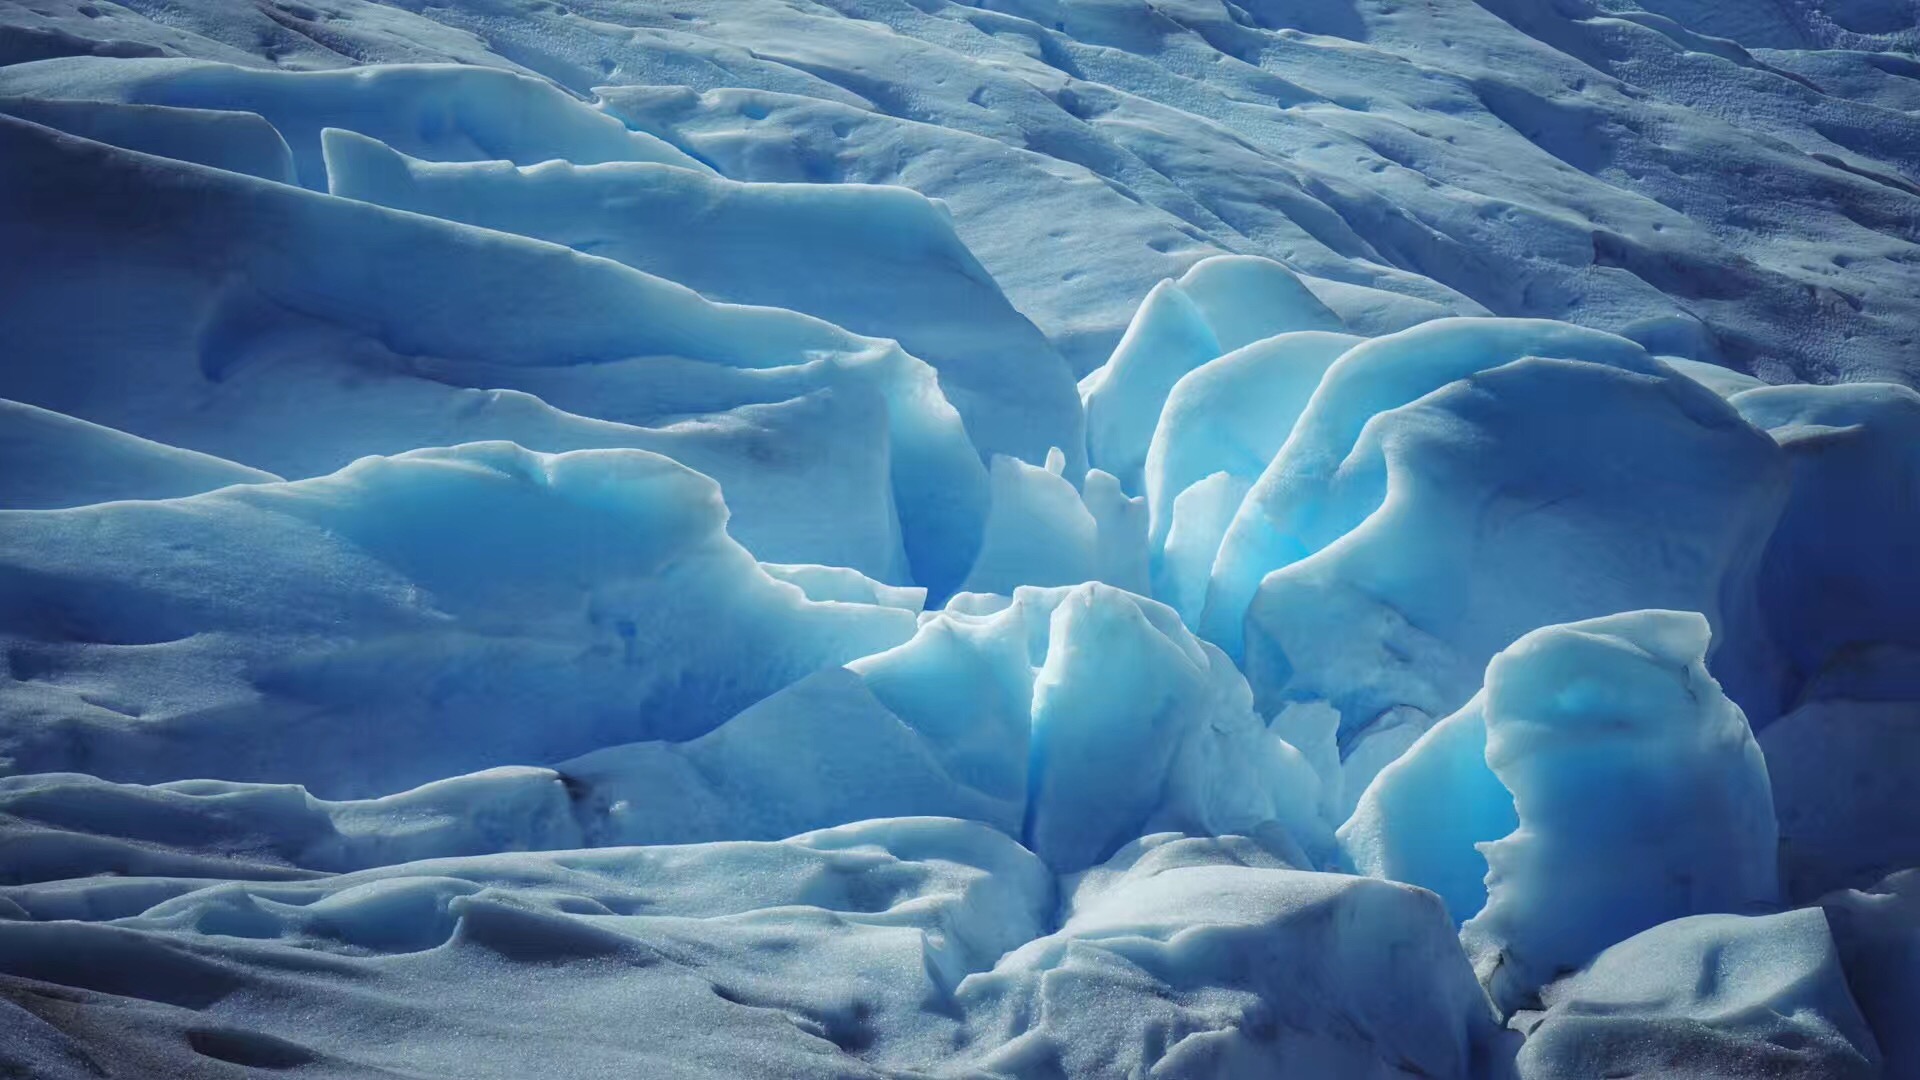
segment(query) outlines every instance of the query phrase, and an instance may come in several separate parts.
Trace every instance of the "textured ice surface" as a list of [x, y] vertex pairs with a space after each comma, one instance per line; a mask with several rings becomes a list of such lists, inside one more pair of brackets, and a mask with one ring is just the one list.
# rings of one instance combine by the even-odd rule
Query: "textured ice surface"
[[1876, 1037], [1889, 1077], [1904, 1078], [1920, 1075], [1920, 1036], [1911, 1021], [1920, 1005], [1920, 875], [1908, 869], [1862, 889], [1834, 893], [1822, 901], [1851, 989]]
[[1920, 749], [1920, 24], [1906, 0], [1430, 0], [840, 0], [305, 1], [0, 0], [0, 1074], [39, 1077], [1312, 1077], [1317, 1078], [1920, 1077], [1920, 809], [1912, 794]]
[[914, 613], [894, 607], [810, 601], [798, 587], [772, 579], [724, 532], [725, 510], [713, 481], [653, 453], [596, 450], [549, 457], [493, 442], [362, 461], [330, 476], [300, 482], [241, 486], [181, 500], [106, 503], [56, 512], [0, 511], [7, 590], [0, 597], [0, 630], [14, 675], [0, 690], [8, 718], [3, 751], [17, 772], [84, 770], [107, 779], [150, 783], [203, 777], [302, 784], [324, 797], [370, 797], [489, 765], [550, 763], [613, 742], [703, 734], [751, 703], [819, 668], [888, 648], [914, 635]]
[[1855, 1005], [1824, 914], [1815, 907], [1768, 916], [1702, 915], [1661, 924], [1608, 949], [1583, 970], [1550, 986], [1543, 994], [1545, 1013], [1528, 1020], [1532, 1030], [1520, 1053], [1519, 1072], [1530, 1077], [1592, 1077], [1597, 1063], [1614, 1072], [1708, 1078], [1761, 1076], [1833, 1079], [1880, 1076], [1880, 1055], [1873, 1035]]

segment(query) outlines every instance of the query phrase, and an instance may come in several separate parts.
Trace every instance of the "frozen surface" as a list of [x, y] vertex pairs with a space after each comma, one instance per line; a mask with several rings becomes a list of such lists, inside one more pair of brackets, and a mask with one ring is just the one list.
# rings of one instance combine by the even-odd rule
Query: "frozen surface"
[[1147, 295], [1109, 360], [1080, 383], [1086, 410], [1089, 452], [1095, 465], [1115, 475], [1126, 489], [1136, 494], [1146, 490], [1145, 467], [1162, 413], [1170, 412], [1168, 397], [1185, 375], [1221, 355], [1288, 331], [1333, 331], [1343, 326], [1305, 287], [1294, 274], [1278, 263], [1247, 257], [1220, 257], [1202, 261], [1177, 280], [1160, 283]]
[[1011, 307], [991, 277], [955, 235], [945, 209], [907, 189], [872, 185], [741, 184], [666, 165], [629, 163], [576, 166], [562, 160], [522, 169], [501, 161], [448, 165], [409, 158], [355, 132], [333, 129], [324, 133], [328, 190], [336, 195], [551, 241], [680, 282], [715, 300], [804, 311], [862, 334], [893, 339], [939, 371], [942, 390], [958, 409], [982, 455], [1009, 454], [1039, 464], [1054, 446], [1071, 452], [1075, 478], [1084, 470], [1080, 415], [1066, 364], [1032, 324]]
[[0, 92], [25, 97], [236, 112], [261, 117], [279, 133], [291, 151], [298, 181], [309, 188], [328, 189], [322, 135], [325, 128], [345, 127], [392, 144], [404, 151], [439, 161], [505, 160], [527, 164], [562, 158], [580, 163], [655, 161], [703, 171], [700, 163], [656, 138], [632, 130], [578, 103], [547, 82], [480, 67], [392, 66], [337, 72], [273, 71], [173, 59], [139, 60], [131, 64], [75, 57], [20, 69], [0, 77]]
[[[34, 360], [0, 369], [0, 395], [295, 478], [331, 471], [362, 455], [503, 437], [540, 451], [627, 446], [670, 453], [727, 485], [735, 534], [768, 561], [834, 563], [903, 585], [913, 558], [929, 587], [951, 590], [970, 562], [984, 513], [986, 475], [932, 369], [889, 342], [861, 337], [796, 312], [715, 304], [672, 282], [541, 242], [438, 221], [233, 174], [169, 165], [0, 116], [9, 169], [0, 180], [0, 240], [20, 251], [57, 244], [71, 272], [44, 276], [17, 259], [0, 266], [15, 353]], [[129, 233], [99, 205], [137, 206], [142, 227]], [[141, 302], [88, 308], [100, 288], [120, 289]]]
[[1486, 906], [1463, 927], [1463, 939], [1496, 1003], [1509, 1009], [1553, 976], [1636, 931], [1693, 913], [1763, 911], [1777, 900], [1776, 828], [1764, 760], [1738, 707], [1724, 696], [1704, 667], [1708, 626], [1697, 613], [1648, 611], [1533, 631], [1495, 659], [1487, 668], [1486, 765], [1513, 796], [1518, 828], [1480, 849], [1488, 864]]
[[1355, 346], [1331, 365], [1279, 454], [1257, 479], [1226, 533], [1213, 568], [1202, 632], [1240, 655], [1263, 709], [1288, 700], [1325, 699], [1339, 709], [1349, 734], [1398, 705], [1443, 717], [1471, 697], [1492, 654], [1534, 627], [1652, 606], [1708, 613], [1733, 656], [1724, 670], [1738, 689], [1767, 658], [1754, 628], [1754, 580], [1764, 543], [1786, 492], [1786, 469], [1777, 448], [1701, 385], [1671, 372], [1626, 339], [1538, 321], [1441, 320]]
[[[1081, 879], [1063, 900], [1064, 920], [1056, 932], [1027, 943], [960, 987], [963, 1004], [990, 1007], [1020, 1033], [982, 1063], [1002, 1074], [1087, 1075], [1121, 1072], [1133, 1063], [1074, 1033], [1088, 1018], [1101, 1017], [1144, 975], [1172, 991], [1158, 1000], [1138, 1001], [1126, 1023], [1165, 1032], [1168, 1046], [1155, 1066], [1170, 1075], [1321, 1075], [1363, 1078], [1468, 1075], [1489, 1023], [1483, 1002], [1448, 933], [1447, 920], [1428, 894], [1353, 877], [1299, 872], [1246, 845], [1220, 849], [1194, 841], [1154, 844], [1152, 836]], [[1216, 971], [1202, 987], [1190, 981], [1193, 971]], [[1227, 1028], [1214, 1026], [1222, 1016], [1240, 1018]], [[1411, 978], [1377, 977], [1402, 968]], [[1385, 932], [1350, 933], [1359, 924]]]
[[1920, 395], [1903, 386], [1869, 385], [1765, 387], [1740, 393], [1729, 399], [1747, 420], [1770, 433], [1785, 451], [1793, 477], [1793, 490], [1760, 570], [1760, 607], [1777, 640], [1787, 646], [1775, 692], [1783, 703], [1838, 696], [1876, 700], [1905, 692], [1877, 684], [1914, 681], [1920, 670], [1896, 655], [1920, 650], [1912, 613], [1920, 599], [1920, 575], [1910, 571], [1920, 553], [1920, 531], [1913, 519], [1920, 507]]
[[1, 691], [9, 719], [3, 751], [17, 772], [84, 770], [107, 779], [150, 783], [203, 777], [302, 784], [325, 797], [377, 795], [493, 764], [545, 764], [613, 742], [702, 734], [753, 702], [820, 667], [888, 648], [914, 635], [914, 614], [896, 607], [810, 602], [799, 588], [770, 578], [724, 531], [725, 510], [714, 482], [653, 453], [596, 450], [548, 457], [494, 442], [362, 461], [330, 476], [301, 482], [238, 486], [178, 501], [106, 503], [56, 512], [1, 511], [6, 586], [0, 620], [13, 674]]
[[1786, 716], [1760, 735], [1780, 821], [1782, 869], [1786, 886], [1795, 899], [1807, 901], [1838, 888], [1865, 887], [1891, 871], [1920, 864], [1920, 794], [1911, 781], [1911, 766], [1920, 752], [1920, 712], [1912, 702], [1837, 699], [1812, 701]]
[[1761, 1076], [1836, 1079], [1881, 1076], [1879, 1047], [1853, 999], [1825, 915], [1815, 907], [1770, 916], [1700, 915], [1659, 925], [1604, 951], [1588, 966], [1543, 991], [1544, 1012], [1528, 1022], [1533, 1026], [1519, 1056], [1517, 1073], [1524, 1078], [1567, 1078], [1651, 1073], [1706, 1078]]
[[1723, 695], [1704, 667], [1708, 628], [1699, 614], [1648, 610], [1533, 631], [1495, 657], [1487, 669], [1485, 690], [1460, 711], [1437, 724], [1373, 779], [1339, 836], [1356, 870], [1430, 888], [1444, 899], [1495, 1003], [1508, 1010], [1523, 1006], [1544, 984], [1639, 930], [1695, 913], [1765, 911], [1777, 901], [1776, 825], [1766, 763], [1739, 709]]
[[1920, 232], [1920, 20], [1907, 0], [1241, 0], [488, 1], [0, 0], [0, 1074], [40, 1078], [1113, 1077], [1920, 1079], [1920, 804]]
[[163, 499], [197, 494], [230, 485], [279, 481], [273, 474], [200, 453], [147, 440], [66, 415], [17, 402], [0, 400], [0, 509], [35, 510], [61, 509], [129, 499]]
[[1920, 1005], [1920, 875], [1909, 869], [1862, 889], [1837, 892], [1822, 900], [1853, 994], [1876, 1037], [1883, 1056], [1887, 1076], [1900, 1080], [1920, 1076], [1920, 1036], [1911, 1021]]
[[1338, 836], [1357, 872], [1420, 885], [1443, 898], [1456, 922], [1464, 923], [1482, 910], [1487, 901], [1487, 861], [1478, 846], [1509, 836], [1520, 826], [1512, 794], [1486, 762], [1487, 732], [1484, 696], [1478, 696], [1459, 711], [1436, 724], [1377, 773], [1357, 799], [1353, 813], [1345, 819]]
[[1287, 440], [1329, 366], [1362, 338], [1318, 330], [1276, 334], [1209, 361], [1181, 377], [1171, 388], [1155, 422], [1145, 462], [1144, 488], [1152, 513], [1151, 542], [1163, 551], [1175, 520], [1177, 501], [1187, 490], [1220, 472], [1247, 486], [1257, 480]]

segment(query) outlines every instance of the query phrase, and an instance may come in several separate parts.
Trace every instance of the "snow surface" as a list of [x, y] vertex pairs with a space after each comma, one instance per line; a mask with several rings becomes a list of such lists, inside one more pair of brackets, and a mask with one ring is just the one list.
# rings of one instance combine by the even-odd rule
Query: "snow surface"
[[1920, 1077], [1920, 200], [1920, 11], [1908, 0], [820, 0], [451, 0], [0, 0], [0, 1075], [35, 1077], [1309, 1077], [1313, 1078]]

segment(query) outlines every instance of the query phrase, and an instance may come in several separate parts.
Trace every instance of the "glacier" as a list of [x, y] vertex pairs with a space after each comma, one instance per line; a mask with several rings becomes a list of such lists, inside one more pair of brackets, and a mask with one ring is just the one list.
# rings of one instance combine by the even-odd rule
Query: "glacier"
[[1909, 0], [368, 0], [0, 0], [0, 1075], [33, 1078], [1108, 1078], [1920, 1080], [1920, 10]]

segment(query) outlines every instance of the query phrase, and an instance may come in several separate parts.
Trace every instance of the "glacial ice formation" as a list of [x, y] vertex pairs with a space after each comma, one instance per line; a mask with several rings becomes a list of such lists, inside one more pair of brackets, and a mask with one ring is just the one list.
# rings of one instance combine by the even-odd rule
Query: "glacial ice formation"
[[1558, 973], [1578, 967], [1602, 947], [1640, 929], [1698, 912], [1761, 911], [1777, 901], [1776, 830], [1763, 757], [1739, 709], [1720, 692], [1704, 666], [1707, 626], [1698, 613], [1641, 612], [1533, 631], [1495, 659], [1486, 669], [1484, 761], [1514, 799], [1516, 830], [1479, 848], [1487, 863], [1487, 903], [1462, 927], [1462, 938], [1497, 1005], [1508, 1008], [1526, 999]]
[[747, 1077], [1920, 1078], [1920, 293], [1920, 18], [1899, 0], [1431, 0], [821, 0], [526, 2], [0, 0], [0, 1075], [40, 1077]]
[[1816, 908], [1763, 916], [1703, 915], [1666, 922], [1607, 949], [1584, 970], [1554, 985], [1544, 996], [1545, 1011], [1535, 1017], [1520, 1055], [1523, 1074], [1561, 1078], [1588, 1077], [1596, 1060], [1606, 1060], [1613, 1069], [1711, 1079], [1760, 1075], [1836, 1079], [1880, 1075], [1881, 1063], [1876, 1041], [1855, 1005], [1823, 912]]

